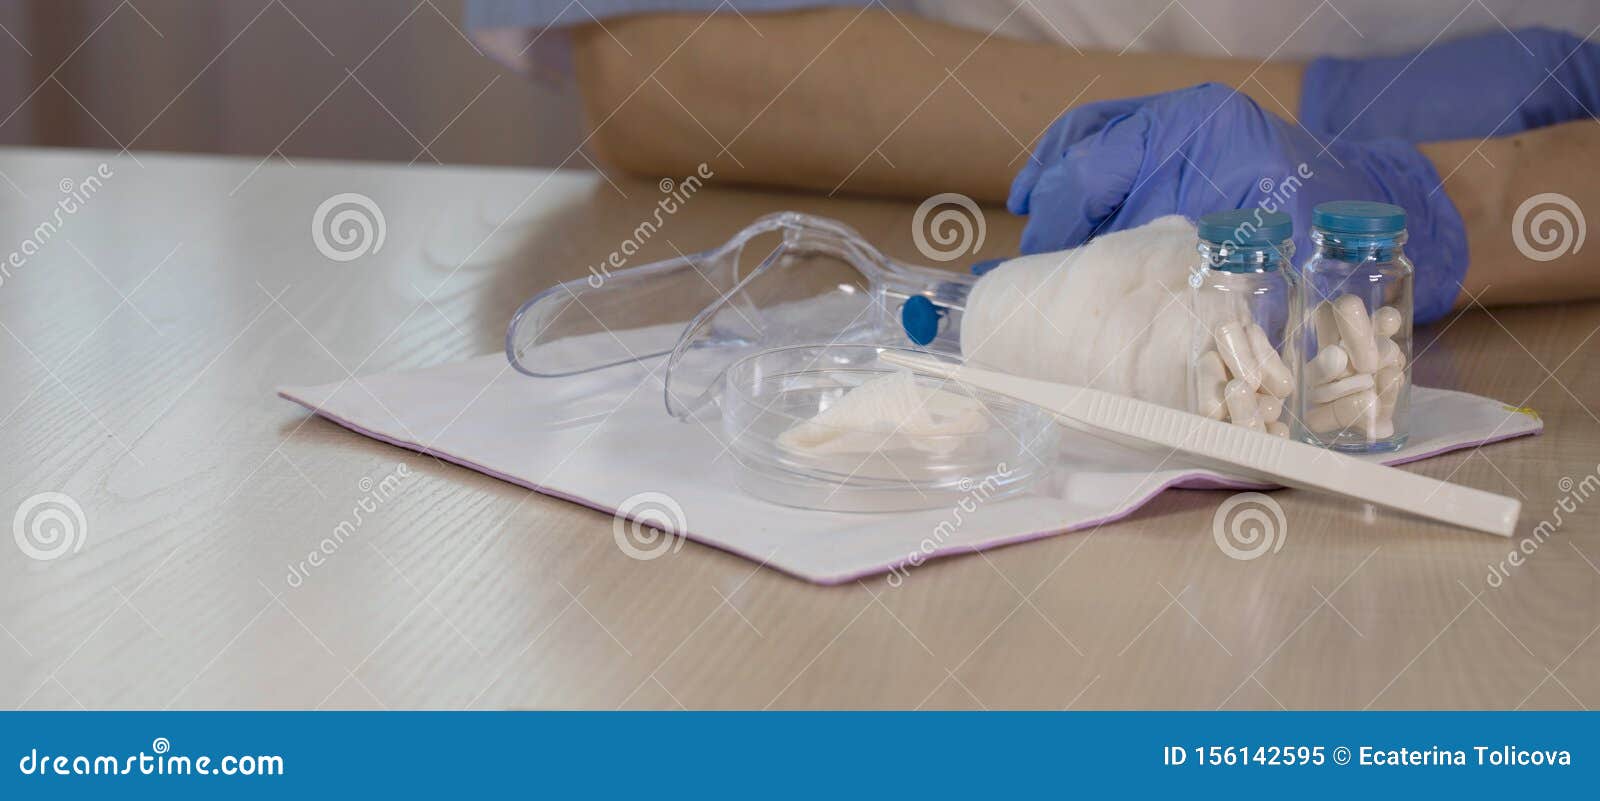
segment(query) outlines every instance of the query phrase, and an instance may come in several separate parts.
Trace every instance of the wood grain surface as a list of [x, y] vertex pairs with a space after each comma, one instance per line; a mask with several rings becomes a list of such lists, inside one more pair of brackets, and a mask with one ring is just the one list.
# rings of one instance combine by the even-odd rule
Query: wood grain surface
[[[1228, 558], [1212, 539], [1212, 517], [1227, 493], [1170, 490], [1130, 519], [1090, 531], [924, 565], [897, 588], [879, 579], [831, 589], [810, 585], [693, 543], [665, 558], [636, 562], [614, 545], [611, 517], [349, 433], [273, 396], [274, 387], [429, 365], [496, 351], [517, 302], [556, 281], [582, 276], [649, 216], [662, 193], [656, 183], [576, 172], [357, 165], [81, 151], [0, 151], [0, 261], [16, 250], [0, 281], [0, 517], [20, 513], [24, 542], [0, 546], [0, 705], [28, 708], [1280, 708], [1575, 708], [1600, 704], [1600, 502], [1569, 501], [1600, 468], [1599, 304], [1475, 310], [1419, 333], [1418, 382], [1490, 395], [1541, 414], [1547, 433], [1404, 468], [1523, 499], [1518, 538], [1500, 540], [1296, 491], [1274, 493], [1288, 520], [1283, 550], [1248, 562]], [[894, 256], [916, 261], [911, 204], [722, 189], [713, 178], [630, 259], [634, 265], [719, 244], [761, 213], [793, 208], [843, 219]], [[312, 242], [312, 216], [324, 199], [347, 191], [372, 198], [386, 220], [382, 247], [347, 262], [326, 259]], [[404, 465], [412, 474], [402, 490], [363, 517], [341, 549], [298, 587], [286, 579], [291, 565], [347, 520], [368, 486]], [[1021, 221], [990, 209], [982, 258], [1008, 254]], [[71, 212], [59, 213], [64, 180], [78, 185], [104, 163], [111, 176]], [[50, 510], [64, 510], [80, 549], [52, 557]], [[1494, 582], [1489, 573], [1544, 521], [1544, 533]], [[84, 513], [81, 527], [48, 492], [66, 494]]]

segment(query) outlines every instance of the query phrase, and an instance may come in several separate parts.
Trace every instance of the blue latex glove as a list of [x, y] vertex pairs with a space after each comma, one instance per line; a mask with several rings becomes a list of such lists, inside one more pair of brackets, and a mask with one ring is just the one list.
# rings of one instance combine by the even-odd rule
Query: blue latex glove
[[1014, 180], [1007, 201], [1008, 208], [1013, 214], [1026, 215], [1030, 210], [1030, 195], [1042, 172], [1056, 165], [1070, 147], [1103, 127], [1111, 120], [1131, 113], [1157, 96], [1144, 96], [1135, 98], [1107, 100], [1083, 105], [1057, 119], [1041, 138], [1032, 156], [1024, 165]]
[[1296, 262], [1303, 262], [1311, 252], [1308, 235], [1312, 206], [1328, 200], [1376, 200], [1400, 205], [1408, 211], [1408, 254], [1417, 267], [1414, 298], [1416, 320], [1425, 322], [1442, 317], [1452, 307], [1467, 267], [1467, 243], [1462, 219], [1444, 191], [1437, 170], [1413, 146], [1400, 140], [1338, 141], [1324, 154], [1316, 141], [1298, 127], [1262, 110], [1250, 99], [1221, 84], [1206, 84], [1161, 95], [1086, 105], [1066, 113], [1043, 138], [1035, 156], [1045, 166], [1025, 168], [1014, 181], [1007, 206], [1015, 213], [1030, 215], [1021, 242], [1022, 253], [1053, 251], [1080, 245], [1096, 234], [1135, 227], [1175, 212], [1194, 219], [1213, 211], [1257, 207], [1289, 213], [1295, 222]]
[[1301, 122], [1320, 138], [1363, 139], [1398, 137], [1414, 143], [1505, 135], [1600, 114], [1600, 47], [1568, 32], [1532, 27], [1512, 32], [1503, 30], [1431, 46], [1420, 53], [1369, 59], [1320, 58], [1309, 64], [1304, 78], [1299, 113]]

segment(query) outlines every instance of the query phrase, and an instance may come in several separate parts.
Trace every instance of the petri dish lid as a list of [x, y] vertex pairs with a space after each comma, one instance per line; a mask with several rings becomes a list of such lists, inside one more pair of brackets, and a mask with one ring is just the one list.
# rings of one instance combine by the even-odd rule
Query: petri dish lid
[[[879, 512], [948, 507], [968, 497], [985, 501], [1023, 493], [1039, 478], [1048, 474], [1056, 453], [1058, 432], [1053, 416], [1035, 406], [923, 372], [911, 371], [882, 361], [881, 353], [892, 350], [928, 355], [919, 349], [853, 344], [784, 346], [759, 352], [730, 364], [723, 376], [721, 425], [737, 486], [753, 496], [786, 506], [841, 512]], [[928, 411], [939, 407], [961, 423], [940, 428], [937, 432], [908, 430], [911, 421], [884, 419], [848, 424], [824, 422], [822, 414], [869, 381], [907, 372]], [[808, 447], [798, 447], [790, 437], [800, 432]]]

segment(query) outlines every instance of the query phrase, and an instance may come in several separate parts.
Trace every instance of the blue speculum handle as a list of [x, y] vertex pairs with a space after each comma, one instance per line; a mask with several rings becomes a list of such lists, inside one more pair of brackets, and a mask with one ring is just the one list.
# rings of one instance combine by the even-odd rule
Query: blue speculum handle
[[902, 325], [909, 339], [917, 345], [924, 346], [930, 343], [937, 337], [940, 319], [946, 312], [927, 298], [919, 295], [908, 298], [902, 306], [901, 317]]

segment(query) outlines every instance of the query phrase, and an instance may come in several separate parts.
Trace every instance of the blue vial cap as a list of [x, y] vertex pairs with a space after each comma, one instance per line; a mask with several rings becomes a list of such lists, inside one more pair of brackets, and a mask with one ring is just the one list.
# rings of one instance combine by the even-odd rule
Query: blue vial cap
[[1313, 210], [1313, 227], [1330, 233], [1353, 235], [1391, 235], [1401, 233], [1406, 228], [1406, 212], [1402, 207], [1386, 203], [1370, 201], [1347, 201], [1326, 202], [1319, 204]]
[[1213, 243], [1229, 243], [1241, 247], [1273, 247], [1293, 236], [1293, 223], [1289, 215], [1281, 212], [1268, 212], [1257, 209], [1238, 209], [1212, 213], [1201, 217], [1198, 223], [1198, 235], [1200, 239]]
[[902, 306], [901, 321], [903, 328], [910, 340], [917, 345], [924, 346], [930, 343], [937, 337], [940, 317], [944, 314], [944, 310], [935, 305], [926, 297], [918, 295], [908, 298]]

